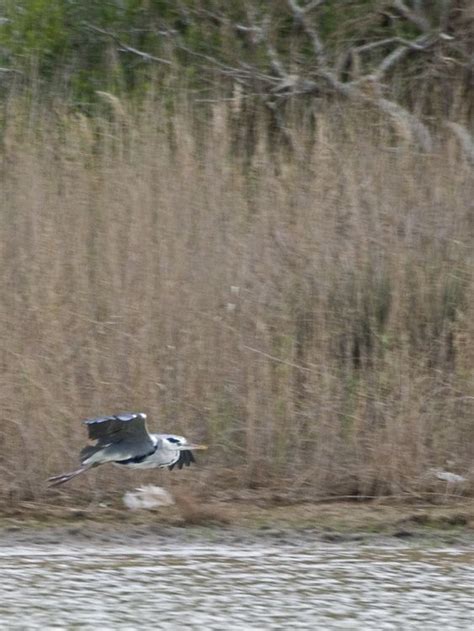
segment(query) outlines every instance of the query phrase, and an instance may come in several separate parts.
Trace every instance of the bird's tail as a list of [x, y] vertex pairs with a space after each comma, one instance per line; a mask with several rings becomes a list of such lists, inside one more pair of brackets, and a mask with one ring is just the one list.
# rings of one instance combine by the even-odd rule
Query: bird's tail
[[88, 470], [91, 466], [83, 466], [78, 469], [71, 472], [58, 475], [50, 477], [47, 481], [50, 487], [58, 486], [63, 484], [67, 482], [73, 478], [83, 473]]

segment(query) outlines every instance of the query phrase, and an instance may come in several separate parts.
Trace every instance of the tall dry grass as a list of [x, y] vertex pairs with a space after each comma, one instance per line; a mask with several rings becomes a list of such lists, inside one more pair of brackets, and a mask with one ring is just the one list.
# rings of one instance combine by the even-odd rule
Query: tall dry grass
[[[10, 498], [38, 497], [45, 493], [44, 478], [72, 466], [85, 439], [81, 418], [132, 408], [150, 413], [150, 426], [210, 442], [211, 449], [201, 468], [169, 475], [206, 488], [267, 485], [322, 494], [375, 494], [411, 492], [426, 488], [426, 474], [431, 466], [448, 466], [463, 473], [472, 468], [474, 449], [474, 181], [471, 168], [448, 139], [440, 139], [437, 154], [425, 155], [395, 142], [389, 132], [347, 112], [321, 114], [315, 131], [296, 124], [292, 132], [297, 150], [292, 156], [279, 156], [262, 130], [256, 127], [253, 151], [244, 156], [236, 149], [239, 132], [232, 123], [232, 111], [218, 106], [206, 123], [186, 105], [173, 114], [160, 104], [136, 108], [109, 98], [109, 115], [85, 118], [57, 105], [50, 110], [7, 102], [2, 130], [0, 256], [1, 287], [0, 350], [0, 493]], [[90, 494], [99, 483], [104, 492], [125, 484], [123, 472], [104, 467], [63, 489]]]

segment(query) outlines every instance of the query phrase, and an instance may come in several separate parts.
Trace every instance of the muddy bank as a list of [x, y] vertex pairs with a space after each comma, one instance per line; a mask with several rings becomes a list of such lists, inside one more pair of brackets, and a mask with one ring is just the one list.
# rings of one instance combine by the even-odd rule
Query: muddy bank
[[474, 500], [466, 499], [439, 506], [423, 503], [365, 502], [303, 503], [279, 504], [269, 501], [202, 501], [180, 498], [175, 506], [164, 509], [132, 511], [126, 509], [120, 502], [72, 506], [65, 502], [60, 505], [26, 502], [11, 507], [3, 506], [0, 511], [0, 546], [55, 544], [82, 546], [86, 543], [126, 545], [143, 544], [155, 545], [161, 541], [189, 542], [197, 539], [223, 543], [247, 543], [264, 539], [292, 544], [310, 541], [367, 543], [399, 540], [445, 545], [474, 544]]

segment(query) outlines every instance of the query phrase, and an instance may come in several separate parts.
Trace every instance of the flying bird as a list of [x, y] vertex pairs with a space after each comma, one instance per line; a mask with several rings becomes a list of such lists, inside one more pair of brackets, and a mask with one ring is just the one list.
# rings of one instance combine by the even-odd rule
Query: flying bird
[[100, 417], [83, 421], [87, 425], [89, 439], [96, 443], [84, 447], [80, 453], [81, 467], [71, 472], [48, 478], [49, 486], [58, 486], [85, 472], [91, 468], [107, 463], [111, 463], [132, 469], [161, 468], [167, 467], [171, 470], [176, 466], [180, 469], [195, 462], [193, 450], [206, 449], [206, 445], [191, 444], [182, 436], [170, 434], [149, 434], [146, 424], [146, 415], [142, 413], [123, 413], [115, 415]]

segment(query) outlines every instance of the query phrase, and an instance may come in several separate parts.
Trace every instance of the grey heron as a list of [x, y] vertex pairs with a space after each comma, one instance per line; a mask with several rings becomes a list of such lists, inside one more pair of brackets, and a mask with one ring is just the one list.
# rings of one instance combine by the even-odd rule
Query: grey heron
[[146, 424], [146, 415], [142, 413], [123, 413], [115, 415], [84, 420], [88, 430], [88, 438], [96, 444], [85, 446], [80, 453], [81, 467], [73, 471], [48, 478], [49, 486], [58, 486], [85, 472], [91, 468], [107, 463], [111, 463], [132, 469], [161, 468], [167, 468], [171, 470], [176, 466], [180, 469], [193, 463], [195, 459], [192, 450], [207, 449], [206, 445], [191, 444], [182, 436], [170, 434], [149, 434]]

